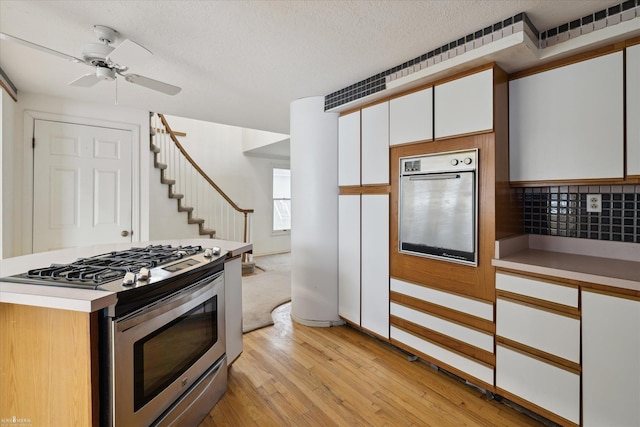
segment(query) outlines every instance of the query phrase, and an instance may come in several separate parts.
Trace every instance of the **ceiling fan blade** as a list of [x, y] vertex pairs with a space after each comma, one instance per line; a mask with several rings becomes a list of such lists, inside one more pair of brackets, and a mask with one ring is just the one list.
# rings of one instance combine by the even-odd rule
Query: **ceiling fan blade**
[[0, 39], [10, 41], [24, 45], [28, 47], [48, 53], [68, 60], [73, 62], [80, 63], [85, 63], [85, 61], [81, 59], [46, 47], [39, 45], [5, 33], [0, 32]]
[[178, 94], [182, 88], [162, 82], [146, 77], [135, 74], [129, 74], [127, 75], [123, 75], [128, 82], [136, 84], [150, 89], [164, 93], [168, 95], [174, 95]]
[[68, 85], [72, 86], [81, 87], [89, 87], [93, 86], [97, 83], [103, 79], [97, 77], [96, 73], [90, 73], [84, 75], [69, 83]]
[[108, 55], [107, 59], [116, 64], [129, 67], [139, 64], [153, 56], [152, 52], [140, 45], [128, 39], [126, 39]]

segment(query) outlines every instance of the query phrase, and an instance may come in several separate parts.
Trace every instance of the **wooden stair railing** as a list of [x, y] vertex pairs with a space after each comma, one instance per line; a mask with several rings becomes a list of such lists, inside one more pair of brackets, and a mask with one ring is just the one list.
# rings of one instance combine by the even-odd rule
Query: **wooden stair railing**
[[[187, 212], [188, 224], [197, 224], [199, 228], [199, 234], [230, 240], [241, 240], [246, 243], [251, 242], [251, 215], [254, 209], [242, 209], [209, 177], [187, 152], [177, 138], [176, 133], [171, 128], [163, 114], [157, 113], [157, 117], [162, 124], [162, 128], [151, 123], [151, 150], [154, 154], [154, 166], [160, 170], [162, 183], [168, 185], [168, 197], [177, 200], [178, 212]], [[246, 253], [243, 261], [248, 262], [248, 257]], [[167, 135], [173, 144], [166, 140]], [[151, 122], [155, 113], [151, 113]], [[242, 218], [239, 225], [238, 217]]]

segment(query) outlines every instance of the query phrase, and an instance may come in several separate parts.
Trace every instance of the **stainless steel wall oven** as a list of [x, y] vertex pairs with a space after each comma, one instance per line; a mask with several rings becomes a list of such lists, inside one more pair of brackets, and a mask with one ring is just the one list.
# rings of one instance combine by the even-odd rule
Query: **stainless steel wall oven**
[[478, 150], [474, 149], [421, 156], [400, 158], [399, 203], [399, 252], [414, 255], [477, 266], [478, 191], [477, 174]]

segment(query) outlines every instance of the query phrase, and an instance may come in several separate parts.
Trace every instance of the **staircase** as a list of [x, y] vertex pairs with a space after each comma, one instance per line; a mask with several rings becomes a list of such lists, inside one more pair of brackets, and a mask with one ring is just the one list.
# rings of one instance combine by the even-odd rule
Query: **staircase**
[[209, 238], [215, 238], [216, 234], [215, 230], [206, 228], [204, 224], [205, 220], [202, 218], [197, 218], [193, 216], [194, 207], [183, 205], [184, 195], [173, 191], [176, 183], [175, 179], [168, 178], [166, 175], [167, 173], [168, 165], [159, 161], [159, 155], [161, 152], [161, 148], [155, 145], [152, 137], [151, 150], [154, 154], [154, 167], [160, 170], [160, 182], [168, 186], [168, 198], [177, 200], [177, 208], [178, 212], [187, 212], [187, 224], [197, 224], [199, 229], [199, 235], [204, 236], [209, 236]]
[[[177, 211], [186, 213], [188, 224], [198, 224], [199, 235], [212, 238], [250, 243], [251, 239], [253, 209], [242, 209], [225, 194], [190, 156], [179, 141], [177, 137], [187, 135], [173, 131], [162, 114], [150, 113], [150, 148], [153, 153], [153, 163], [155, 168], [159, 169], [161, 183], [167, 186], [169, 198], [177, 201]], [[254, 264], [251, 260], [251, 254], [243, 254], [243, 273], [253, 271]]]

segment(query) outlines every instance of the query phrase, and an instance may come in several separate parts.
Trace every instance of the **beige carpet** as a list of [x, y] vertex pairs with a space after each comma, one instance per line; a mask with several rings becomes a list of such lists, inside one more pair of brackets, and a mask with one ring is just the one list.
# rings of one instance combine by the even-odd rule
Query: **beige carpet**
[[243, 310], [243, 333], [274, 324], [270, 313], [277, 307], [291, 300], [290, 269], [290, 253], [257, 257], [253, 257], [256, 265], [255, 274], [242, 276]]

